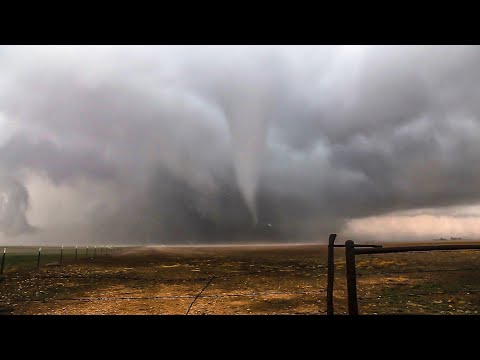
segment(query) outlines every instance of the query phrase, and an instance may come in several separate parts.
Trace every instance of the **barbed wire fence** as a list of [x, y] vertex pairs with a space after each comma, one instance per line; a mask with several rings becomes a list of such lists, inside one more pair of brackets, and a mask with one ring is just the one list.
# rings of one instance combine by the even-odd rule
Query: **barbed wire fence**
[[[68, 279], [79, 280], [83, 279], [133, 281], [138, 280], [160, 284], [188, 282], [202, 284], [195, 294], [177, 295], [135, 296], [121, 296], [123, 295], [88, 297], [77, 296], [69, 297], [60, 297], [48, 299], [21, 297], [15, 299], [17, 303], [40, 302], [50, 301], [55, 302], [69, 301], [92, 302], [98, 302], [128, 300], [147, 300], [178, 299], [191, 300], [186, 307], [184, 315], [191, 315], [198, 299], [216, 299], [244, 297], [249, 298], [259, 298], [280, 295], [313, 296], [322, 300], [327, 294], [327, 311], [319, 307], [316, 311], [302, 312], [302, 314], [323, 314], [328, 311], [328, 281], [326, 286], [319, 286], [313, 290], [307, 290], [277, 291], [273, 290], [257, 291], [249, 291], [233, 292], [229, 291], [219, 294], [211, 294], [206, 291], [215, 279], [227, 281], [238, 277], [275, 272], [286, 271], [292, 267], [288, 266], [279, 266], [266, 269], [248, 271], [232, 274], [210, 274], [198, 277], [175, 278], [151, 277], [126, 275], [113, 275], [109, 274], [93, 275], [74, 273], [57, 274], [53, 273], [35, 272], [35, 278], [39, 280]], [[46, 266], [60, 266], [81, 261], [88, 261], [110, 257], [117, 252], [121, 253], [122, 247], [88, 245], [81, 247], [75, 246], [65, 247], [39, 248], [38, 251], [20, 254], [9, 253], [8, 248], [3, 249], [0, 274], [10, 273], [18, 281], [32, 277], [31, 271], [37, 259], [36, 269]], [[372, 276], [378, 276], [401, 275], [429, 273], [452, 273], [466, 271], [479, 272], [480, 268], [475, 266], [420, 269], [390, 270], [386, 267], [373, 269], [376, 258], [372, 254], [368, 254], [369, 248], [360, 250], [363, 255], [369, 258], [358, 267], [356, 277], [361, 278]], [[431, 291], [425, 292], [417, 292], [408, 296], [439, 295], [452, 295], [464, 293], [468, 290], [444, 291]], [[33, 266], [21, 268], [9, 266], [9, 256], [22, 256], [23, 266], [28, 262]], [[319, 279], [327, 280], [331, 275], [327, 272], [328, 264], [316, 266], [318, 270], [315, 276]], [[364, 301], [376, 300], [377, 297], [362, 296], [359, 300]], [[19, 271], [20, 268], [28, 270], [28, 272]], [[0, 304], [8, 301], [0, 299]], [[346, 267], [342, 265], [342, 270], [346, 271]], [[288, 310], [287, 314], [296, 314]], [[364, 265], [368, 261], [368, 266]]]
[[[291, 270], [292, 265], [274, 267], [269, 269], [246, 271], [228, 275], [219, 275], [189, 278], [173, 278], [130, 276], [110, 275], [105, 274], [99, 275], [65, 274], [37, 273], [34, 278], [38, 280], [54, 280], [70, 279], [77, 280], [84, 279], [107, 280], [133, 280], [150, 281], [158, 284], [167, 283], [180, 283], [186, 281], [194, 283], [205, 283], [196, 295], [127, 296], [71, 297], [60, 297], [47, 300], [53, 302], [73, 301], [92, 302], [127, 300], [186, 299], [192, 299], [184, 314], [189, 315], [198, 299], [214, 299], [244, 297], [252, 298], [282, 295], [312, 295], [321, 296], [325, 293], [323, 289], [308, 291], [262, 291], [214, 294], [203, 294], [214, 279], [229, 280], [240, 277]], [[80, 247], [70, 247], [38, 248], [36, 269], [46, 266], [61, 266], [65, 260], [71, 264], [80, 261], [110, 256], [121, 251], [123, 247], [106, 246], [99, 247], [100, 257], [96, 256], [96, 247], [87, 246]], [[31, 265], [35, 260], [35, 255], [30, 251], [27, 255], [23, 254], [24, 260], [21, 269], [14, 267], [12, 273], [17, 281], [32, 278], [31, 272], [34, 268], [25, 266], [25, 256]], [[47, 299], [25, 298], [14, 298], [17, 303], [44, 302]], [[324, 312], [320, 309], [310, 314], [319, 314]], [[327, 266], [317, 266], [317, 269], [325, 270]], [[46, 248], [50, 250], [47, 257], [45, 253]], [[320, 278], [327, 273], [317, 274]], [[7, 302], [0, 298], [0, 304]], [[2, 267], [7, 263], [3, 258]], [[72, 255], [67, 251], [72, 249]], [[4, 253], [9, 254], [6, 249]], [[19, 254], [10, 254], [12, 256]], [[293, 312], [285, 312], [291, 314]]]

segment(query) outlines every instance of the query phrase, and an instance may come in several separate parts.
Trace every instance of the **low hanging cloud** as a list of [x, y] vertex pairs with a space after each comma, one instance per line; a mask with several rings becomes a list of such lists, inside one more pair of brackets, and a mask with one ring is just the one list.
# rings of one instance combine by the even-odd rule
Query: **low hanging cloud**
[[[4, 46], [0, 51], [0, 179], [0, 232], [9, 239], [40, 238], [44, 232], [61, 231], [104, 242], [155, 243], [226, 243], [252, 241], [306, 241], [323, 239], [327, 233], [345, 231], [353, 235], [368, 234], [357, 219], [372, 219], [398, 212], [429, 208], [439, 209], [480, 203], [480, 171], [475, 165], [480, 157], [480, 143], [476, 136], [480, 131], [480, 47], [472, 46]], [[413, 230], [403, 236], [419, 237]]]

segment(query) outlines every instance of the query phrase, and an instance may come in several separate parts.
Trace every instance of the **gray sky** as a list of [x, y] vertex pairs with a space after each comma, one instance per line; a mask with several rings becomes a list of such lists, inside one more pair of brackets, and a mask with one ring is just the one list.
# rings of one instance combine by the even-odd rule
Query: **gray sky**
[[331, 232], [355, 236], [398, 236], [415, 239], [436, 236], [480, 236], [477, 230], [479, 196], [480, 124], [480, 47], [474, 46], [10, 46], [0, 50], [0, 194], [0, 230], [5, 241], [34, 241], [53, 231], [76, 229], [95, 241], [192, 243], [252, 241], [306, 241], [322, 239]]

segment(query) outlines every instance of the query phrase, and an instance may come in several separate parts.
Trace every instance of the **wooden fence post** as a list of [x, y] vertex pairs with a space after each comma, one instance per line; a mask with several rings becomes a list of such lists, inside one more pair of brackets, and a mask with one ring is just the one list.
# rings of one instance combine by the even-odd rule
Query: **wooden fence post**
[[349, 315], [358, 315], [358, 305], [357, 290], [356, 279], [355, 256], [355, 245], [352, 240], [348, 240], [345, 244], [346, 268], [347, 285], [348, 305], [348, 311]]
[[335, 271], [334, 264], [334, 244], [337, 234], [330, 234], [329, 238], [328, 249], [328, 260], [327, 258], [328, 266], [327, 291], [327, 315], [334, 315], [334, 302], [333, 298], [334, 280], [334, 269]]
[[77, 261], [78, 253], [78, 246], [75, 246], [75, 261]]
[[3, 254], [1, 267], [0, 271], [0, 275], [3, 274], [4, 269], [4, 265], [6, 253], [6, 248], [4, 248]]
[[41, 267], [40, 266], [41, 249], [42, 248], [39, 248], [37, 260], [37, 268]]
[[64, 247], [62, 244], [60, 255], [60, 262], [59, 260], [60, 265], [62, 264], [63, 254]]

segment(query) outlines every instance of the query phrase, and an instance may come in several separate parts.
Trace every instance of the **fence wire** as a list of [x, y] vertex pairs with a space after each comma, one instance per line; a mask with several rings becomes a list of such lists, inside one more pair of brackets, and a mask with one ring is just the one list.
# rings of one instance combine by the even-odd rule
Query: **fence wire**
[[[4, 284], [5, 280], [12, 281], [36, 280], [40, 281], [57, 280], [91, 280], [96, 281], [109, 280], [150, 282], [156, 284], [166, 284], [187, 282], [192, 283], [203, 283], [202, 287], [192, 294], [147, 296], [98, 296], [86, 297], [82, 296], [47, 298], [16, 298], [12, 300], [0, 300], [0, 304], [9, 304], [13, 302], [23, 303], [68, 302], [112, 302], [124, 300], [173, 300], [177, 299], [190, 300], [184, 315], [190, 315], [199, 299], [257, 298], [288, 295], [309, 296], [315, 296], [322, 300], [326, 290], [320, 288], [315, 290], [281, 291], [265, 291], [227, 292], [219, 294], [209, 294], [205, 292], [213, 281], [218, 279], [228, 281], [239, 277], [265, 274], [292, 270], [292, 265], [286, 265], [257, 270], [251, 270], [230, 274], [212, 274], [196, 277], [164, 278], [155, 276], [141, 276], [102, 274], [78, 274], [74, 273], [52, 274], [41, 272], [14, 272], [8, 273], [8, 279], [6, 276], [0, 277], [0, 287]], [[371, 257], [369, 266], [357, 265], [357, 277], [364, 278], [375, 276], [402, 275], [433, 273], [446, 273], [479, 272], [480, 268], [472, 266], [460, 268], [410, 269], [402, 270], [388, 270], [388, 265], [383, 265], [379, 267], [372, 265], [372, 261], [378, 257]], [[463, 290], [416, 292], [412, 294], [402, 294], [408, 297], [416, 297], [436, 295], [441, 296], [469, 294], [475, 290], [461, 289]], [[72, 252], [76, 248], [65, 248], [63, 255], [63, 262], [70, 265], [74, 264]], [[314, 272], [315, 279], [326, 277], [326, 265], [314, 265]], [[108, 252], [96, 249], [95, 259], [107, 258], [116, 250], [110, 248]], [[365, 302], [378, 300], [379, 296], [358, 296], [361, 302]], [[95, 251], [90, 248], [88, 257], [78, 257], [77, 261], [91, 260]], [[322, 310], [300, 313], [304, 314], [321, 314], [326, 312]], [[382, 294], [382, 299], [394, 298], [398, 295], [390, 295]], [[53, 250], [46, 256], [61, 256]], [[343, 263], [339, 265], [337, 270], [344, 271]], [[32, 263], [36, 262], [35, 254], [31, 258]], [[82, 248], [82, 254], [86, 255], [86, 249]], [[371, 270], [372, 267], [377, 268], [379, 271]], [[296, 314], [293, 310], [288, 314]], [[296, 273], [287, 276], [300, 275]], [[343, 273], [336, 275], [342, 277]], [[394, 286], [399, 284], [388, 284]]]
[[[215, 279], [227, 281], [238, 277], [261, 275], [278, 272], [286, 275], [285, 271], [290, 272], [294, 271], [294, 265], [283, 265], [266, 269], [241, 271], [231, 274], [210, 274], [206, 276], [195, 277], [165, 278], [160, 277], [102, 274], [80, 274], [76, 273], [52, 274], [43, 272], [19, 271], [9, 272], [8, 277], [8, 282], [20, 282], [29, 280], [42, 282], [60, 280], [77, 280], [110, 281], [108, 280], [150, 282], [155, 284], [174, 283], [201, 283], [206, 282], [198, 292], [193, 294], [171, 295], [139, 296], [100, 296], [84, 297], [80, 296], [64, 297], [51, 297], [47, 296], [39, 298], [20, 297], [7, 300], [0, 299], [0, 304], [8, 305], [14, 303], [40, 303], [83, 302], [112, 302], [124, 300], [140, 301], [190, 299], [188, 306], [184, 314], [190, 315], [198, 299], [257, 298], [287, 295], [321, 296], [325, 293], [323, 289], [308, 291], [275, 291], [269, 290], [265, 291], [227, 292], [219, 294], [206, 294], [205, 291]], [[65, 248], [63, 254], [64, 265], [71, 265], [77, 263], [73, 261], [72, 249]], [[323, 277], [327, 274], [322, 272], [326, 269], [326, 265], [315, 265], [311, 267], [315, 277]], [[85, 260], [91, 260], [92, 253], [90, 248], [88, 257], [79, 257], [78, 253], [86, 253], [86, 248], [78, 248], [76, 260], [81, 263]], [[109, 253], [101, 252], [97, 249], [96, 258], [105, 258], [115, 250], [111, 248]], [[36, 260], [36, 254], [31, 250], [29, 254], [25, 251], [22, 255], [28, 255], [33, 264]], [[324, 310], [316, 310], [307, 313], [314, 314], [322, 314]], [[54, 252], [59, 249], [50, 250], [50, 256]], [[289, 315], [297, 312], [289, 311]], [[0, 281], [6, 279], [5, 275]]]

